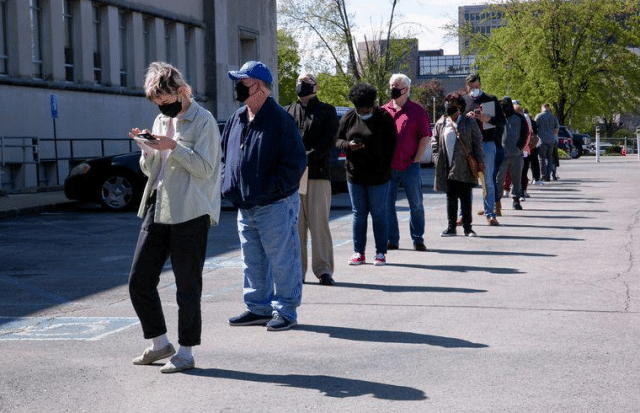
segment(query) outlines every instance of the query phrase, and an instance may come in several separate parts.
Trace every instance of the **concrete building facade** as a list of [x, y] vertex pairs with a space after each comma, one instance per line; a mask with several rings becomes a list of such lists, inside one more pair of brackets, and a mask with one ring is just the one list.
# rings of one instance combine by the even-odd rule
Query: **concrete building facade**
[[60, 185], [75, 160], [130, 151], [137, 148], [127, 137], [131, 127], [150, 128], [159, 109], [143, 96], [144, 71], [151, 61], [167, 61], [180, 69], [193, 88], [196, 100], [212, 112], [219, 121], [225, 121], [239, 105], [234, 100], [232, 83], [227, 76], [227, 71], [238, 69], [246, 60], [261, 60], [272, 68], [275, 78], [277, 66], [276, 0], [0, 0], [0, 181], [0, 188], [6, 191], [20, 191]]

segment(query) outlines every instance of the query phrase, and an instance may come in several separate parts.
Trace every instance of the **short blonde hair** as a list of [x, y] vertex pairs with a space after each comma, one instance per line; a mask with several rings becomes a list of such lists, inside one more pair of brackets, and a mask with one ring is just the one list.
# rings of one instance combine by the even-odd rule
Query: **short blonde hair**
[[165, 62], [153, 62], [148, 66], [146, 73], [144, 87], [146, 96], [150, 101], [156, 98], [160, 95], [177, 95], [180, 88], [186, 88], [186, 92], [187, 96], [191, 96], [192, 90], [184, 78], [179, 70], [170, 64]]

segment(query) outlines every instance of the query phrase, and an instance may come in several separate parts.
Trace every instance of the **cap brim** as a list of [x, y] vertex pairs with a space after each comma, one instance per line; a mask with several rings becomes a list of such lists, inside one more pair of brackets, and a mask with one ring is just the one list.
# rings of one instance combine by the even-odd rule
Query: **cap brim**
[[237, 80], [246, 78], [250, 77], [247, 74], [238, 72], [236, 71], [232, 71], [228, 72], [228, 75], [231, 80]]

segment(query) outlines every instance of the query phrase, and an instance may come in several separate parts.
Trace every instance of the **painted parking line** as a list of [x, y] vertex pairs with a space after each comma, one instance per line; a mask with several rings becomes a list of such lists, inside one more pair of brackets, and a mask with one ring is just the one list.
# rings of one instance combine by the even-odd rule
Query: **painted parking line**
[[140, 323], [136, 317], [21, 317], [17, 318], [5, 317], [0, 317], [0, 341], [13, 340], [66, 340], [97, 341], [109, 335], [122, 331]]

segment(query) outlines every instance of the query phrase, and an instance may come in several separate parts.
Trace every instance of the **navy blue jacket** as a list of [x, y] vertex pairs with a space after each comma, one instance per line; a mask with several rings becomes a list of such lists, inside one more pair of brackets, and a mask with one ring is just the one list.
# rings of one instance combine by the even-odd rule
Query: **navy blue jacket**
[[269, 97], [260, 109], [253, 120], [249, 123], [246, 105], [240, 108], [228, 120], [222, 135], [221, 194], [237, 208], [248, 209], [257, 206], [264, 206], [289, 196], [296, 192], [307, 162], [306, 152], [296, 124], [293, 119], [273, 98]]

